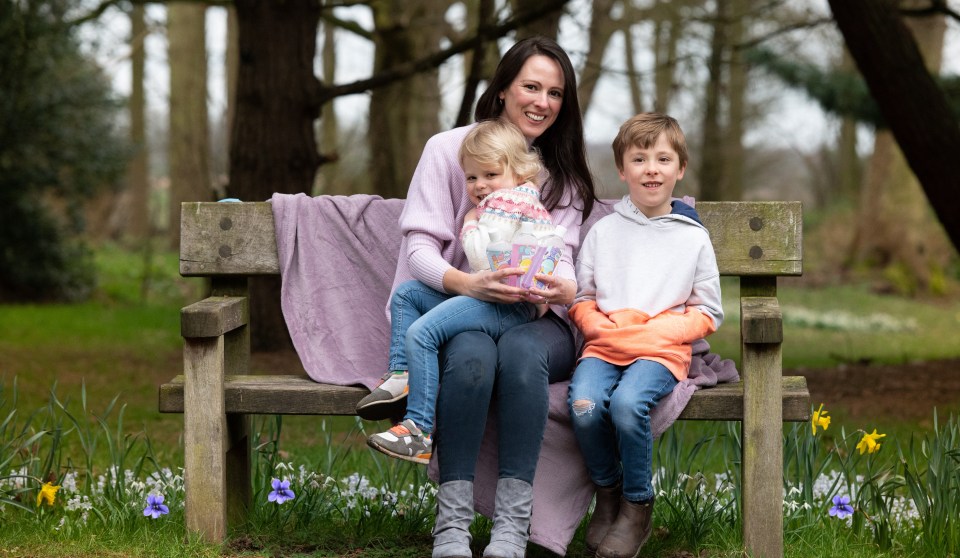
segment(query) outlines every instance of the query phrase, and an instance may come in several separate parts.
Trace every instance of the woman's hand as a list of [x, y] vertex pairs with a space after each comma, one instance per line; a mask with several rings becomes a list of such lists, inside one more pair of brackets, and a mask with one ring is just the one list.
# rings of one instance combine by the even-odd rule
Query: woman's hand
[[568, 279], [561, 278], [550, 275], [537, 274], [535, 278], [545, 285], [544, 289], [532, 287], [526, 291], [524, 300], [535, 303], [544, 303], [554, 305], [569, 305], [575, 298], [577, 286], [575, 281]]

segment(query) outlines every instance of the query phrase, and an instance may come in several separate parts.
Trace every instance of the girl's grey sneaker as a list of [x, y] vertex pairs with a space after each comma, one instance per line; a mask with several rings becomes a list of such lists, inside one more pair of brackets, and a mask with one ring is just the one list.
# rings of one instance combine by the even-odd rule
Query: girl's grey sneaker
[[391, 418], [399, 418], [403, 416], [406, 404], [406, 398], [409, 390], [408, 385], [409, 374], [405, 371], [394, 371], [385, 373], [380, 384], [357, 404], [356, 411], [361, 418], [368, 420], [379, 420]]
[[409, 418], [385, 432], [372, 435], [367, 439], [368, 445], [374, 449], [393, 457], [422, 464], [428, 464], [432, 454], [432, 440], [430, 436], [424, 434]]

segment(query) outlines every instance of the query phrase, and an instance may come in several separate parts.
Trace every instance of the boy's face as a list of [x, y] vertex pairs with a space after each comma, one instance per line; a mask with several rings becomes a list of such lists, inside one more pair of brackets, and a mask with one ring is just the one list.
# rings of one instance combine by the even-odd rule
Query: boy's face
[[466, 188], [468, 196], [473, 204], [477, 205], [484, 197], [497, 190], [514, 187], [519, 184], [518, 179], [511, 172], [507, 172], [499, 165], [490, 165], [482, 164], [470, 157], [464, 157], [463, 168], [466, 181]]
[[628, 148], [623, 155], [622, 168], [619, 172], [620, 179], [628, 185], [630, 198], [634, 205], [647, 217], [654, 217], [669, 214], [671, 210], [671, 199], [675, 185], [683, 176], [685, 168], [680, 166], [678, 154], [670, 144], [665, 135], [661, 134], [653, 147], [645, 149], [634, 145]]

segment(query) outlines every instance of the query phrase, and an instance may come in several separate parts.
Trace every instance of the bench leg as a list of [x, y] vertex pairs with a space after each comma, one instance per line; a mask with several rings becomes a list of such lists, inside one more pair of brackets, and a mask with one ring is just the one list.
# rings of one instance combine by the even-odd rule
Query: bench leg
[[229, 432], [230, 446], [226, 453], [226, 485], [229, 489], [227, 493], [227, 514], [229, 522], [235, 525], [244, 521], [252, 502], [251, 457], [250, 428], [250, 420], [247, 415], [235, 414], [227, 414], [227, 421]]
[[227, 523], [227, 465], [228, 429], [224, 398], [224, 337], [185, 338], [184, 355], [185, 384], [184, 389], [184, 435], [185, 467], [184, 474], [186, 526], [188, 533], [195, 533], [208, 542], [220, 542], [226, 537]]
[[744, 413], [742, 425], [742, 483], [744, 543], [749, 556], [759, 558], [781, 558], [783, 554], [783, 487], [781, 351], [779, 344], [746, 345], [742, 354], [742, 368], [750, 373], [744, 374]]

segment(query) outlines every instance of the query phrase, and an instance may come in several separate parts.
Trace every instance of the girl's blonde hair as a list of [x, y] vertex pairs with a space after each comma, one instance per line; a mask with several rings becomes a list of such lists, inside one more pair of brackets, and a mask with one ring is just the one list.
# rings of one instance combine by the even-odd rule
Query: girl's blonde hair
[[464, 160], [468, 157], [483, 165], [496, 165], [502, 168], [504, 173], [511, 173], [520, 178], [521, 182], [530, 182], [539, 186], [539, 176], [542, 166], [538, 152], [533, 148], [528, 147], [526, 140], [519, 129], [512, 123], [499, 119], [480, 121], [466, 136], [459, 150], [459, 160], [462, 167]]

